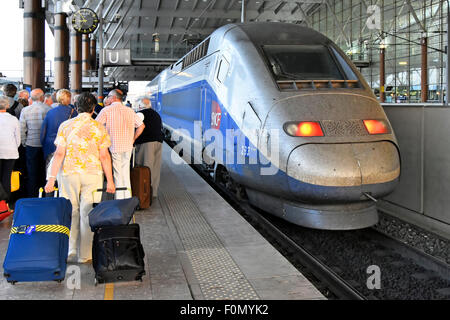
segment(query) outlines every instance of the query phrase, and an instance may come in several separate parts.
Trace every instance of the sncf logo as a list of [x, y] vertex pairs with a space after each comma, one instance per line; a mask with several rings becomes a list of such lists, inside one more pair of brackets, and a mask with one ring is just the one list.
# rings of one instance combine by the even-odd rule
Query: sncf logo
[[222, 113], [219, 105], [217, 102], [213, 101], [212, 103], [211, 114], [211, 128], [216, 129], [220, 129], [221, 117]]

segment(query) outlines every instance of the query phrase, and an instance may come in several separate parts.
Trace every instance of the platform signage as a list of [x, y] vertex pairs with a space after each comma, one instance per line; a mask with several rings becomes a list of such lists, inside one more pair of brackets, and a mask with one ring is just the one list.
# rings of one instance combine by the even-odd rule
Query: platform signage
[[104, 66], [130, 66], [131, 64], [131, 49], [105, 49], [104, 52]]

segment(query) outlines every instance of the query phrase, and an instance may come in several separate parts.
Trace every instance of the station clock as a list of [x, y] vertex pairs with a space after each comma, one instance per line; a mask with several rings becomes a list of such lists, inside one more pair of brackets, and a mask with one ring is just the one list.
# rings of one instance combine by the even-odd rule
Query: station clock
[[92, 10], [88, 8], [82, 8], [75, 12], [72, 16], [72, 23], [73, 29], [80, 33], [85, 34], [89, 34], [95, 31], [99, 23], [99, 19], [96, 13]]

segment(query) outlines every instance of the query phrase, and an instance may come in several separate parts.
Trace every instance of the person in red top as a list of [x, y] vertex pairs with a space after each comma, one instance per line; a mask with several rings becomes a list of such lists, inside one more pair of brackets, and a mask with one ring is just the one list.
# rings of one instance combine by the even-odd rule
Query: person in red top
[[[131, 190], [130, 173], [130, 161], [134, 142], [142, 133], [145, 127], [142, 118], [137, 115], [132, 109], [127, 107], [122, 104], [123, 94], [120, 90], [116, 89], [109, 92], [108, 97], [109, 101], [111, 101], [111, 105], [104, 107], [95, 120], [104, 124], [111, 138], [111, 145], [110, 150], [112, 158], [114, 178], [114, 182], [117, 187], [126, 187]], [[121, 191], [116, 193], [116, 199], [122, 199], [132, 197], [128, 191]]]

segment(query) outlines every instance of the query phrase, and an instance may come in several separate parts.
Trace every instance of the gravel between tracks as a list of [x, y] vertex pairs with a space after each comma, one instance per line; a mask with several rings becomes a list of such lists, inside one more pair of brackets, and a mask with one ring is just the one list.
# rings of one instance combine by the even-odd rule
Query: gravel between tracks
[[[370, 299], [404, 300], [408, 299], [421, 300], [441, 300], [450, 299], [450, 280], [441, 278], [438, 274], [422, 267], [412, 260], [404, 257], [387, 247], [372, 239], [371, 232], [377, 232], [371, 229], [352, 231], [325, 231], [308, 229], [288, 224], [285, 221], [266, 215], [264, 216], [278, 227], [292, 239], [304, 247], [332, 269], [365, 296]], [[381, 273], [381, 289], [368, 289], [367, 282], [371, 274], [368, 273], [368, 266], [379, 266]]]
[[399, 220], [399, 219], [383, 213], [380, 213], [380, 221], [374, 228], [398, 240], [435, 257], [449, 264], [450, 264], [450, 240], [444, 238], [403, 221]]

